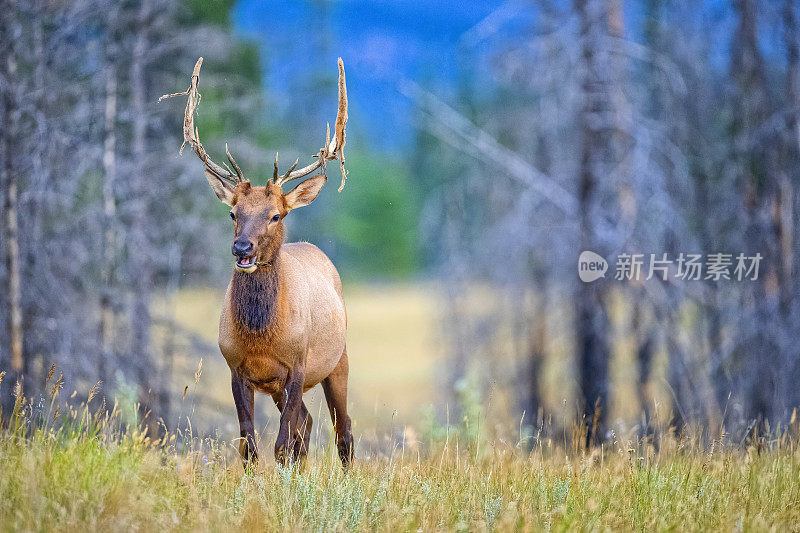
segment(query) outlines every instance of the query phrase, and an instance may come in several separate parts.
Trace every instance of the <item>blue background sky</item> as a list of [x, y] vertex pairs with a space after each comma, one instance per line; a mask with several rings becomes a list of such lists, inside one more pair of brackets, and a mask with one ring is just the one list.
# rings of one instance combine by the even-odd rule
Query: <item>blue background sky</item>
[[[419, 81], [452, 103], [460, 62], [469, 61], [480, 89], [491, 91], [490, 61], [492, 52], [521, 42], [535, 30], [536, 4], [530, 0], [484, 1], [343, 0], [334, 2], [241, 0], [235, 7], [234, 23], [244, 36], [258, 42], [261, 49], [265, 79], [272, 111], [296, 117], [298, 98], [313, 76], [321, 77], [333, 86], [336, 74], [336, 57], [342, 56], [346, 67], [350, 102], [350, 131], [363, 135], [363, 142], [372, 143], [371, 149], [393, 151], [409, 148], [413, 137], [412, 104], [397, 91], [396, 81], [403, 78]], [[720, 68], [726, 68], [733, 19], [730, 4], [725, 0], [698, 3], [698, 15], [691, 22], [707, 29]], [[335, 118], [335, 91], [329, 101], [319, 102], [316, 108], [302, 110], [314, 135], [320, 136], [316, 123]], [[627, 38], [639, 41], [638, 31], [644, 27], [643, 2], [626, 1]], [[485, 33], [488, 16], [495, 30]], [[572, 3], [565, 0], [564, 9], [568, 11]], [[765, 52], [769, 54], [770, 45], [766, 43]]]
[[[533, 15], [529, 2], [467, 1], [416, 2], [408, 0], [388, 1], [351, 0], [331, 3], [323, 18], [313, 2], [265, 2], [258, 0], [245, 0], [236, 5], [235, 24], [245, 35], [258, 41], [262, 49], [267, 87], [278, 109], [283, 112], [280, 103], [296, 86], [311, 70], [316, 69], [335, 79], [337, 56], [341, 55], [345, 63], [351, 107], [351, 127], [362, 128], [376, 148], [391, 150], [406, 146], [412, 140], [411, 105], [397, 90], [395, 83], [402, 78], [427, 80], [445, 94], [454, 85], [457, 69], [457, 50], [467, 47], [474, 52], [474, 42], [464, 45], [465, 33], [505, 4], [503, 12], [514, 16], [503, 24], [503, 32], [519, 31], [530, 25]], [[330, 101], [320, 104], [335, 118], [335, 92]], [[313, 54], [322, 50], [322, 56]]]

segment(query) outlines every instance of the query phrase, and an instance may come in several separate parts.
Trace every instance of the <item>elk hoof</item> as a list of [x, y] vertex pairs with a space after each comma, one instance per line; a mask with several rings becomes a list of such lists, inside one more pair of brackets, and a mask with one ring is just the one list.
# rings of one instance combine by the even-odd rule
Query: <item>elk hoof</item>
[[286, 465], [289, 460], [289, 455], [287, 451], [287, 446], [279, 446], [275, 448], [275, 457], [276, 463], [282, 466], [286, 466]]
[[257, 453], [254, 447], [250, 445], [249, 441], [245, 439], [239, 444], [238, 449], [240, 455], [245, 465], [257, 463], [258, 457]]
[[338, 452], [344, 468], [346, 469], [350, 467], [354, 460], [354, 447], [352, 435], [349, 435], [341, 439], [340, 438], [337, 444]]

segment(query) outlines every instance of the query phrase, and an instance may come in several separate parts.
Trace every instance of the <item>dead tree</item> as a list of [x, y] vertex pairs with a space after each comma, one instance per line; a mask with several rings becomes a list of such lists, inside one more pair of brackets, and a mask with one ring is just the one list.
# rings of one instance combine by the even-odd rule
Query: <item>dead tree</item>
[[[15, 48], [15, 34], [19, 31], [18, 12], [16, 6], [12, 4], [4, 9], [5, 13], [2, 17], [3, 43], [5, 47], [5, 56], [2, 60], [2, 84], [3, 126], [0, 130], [0, 171], [2, 175], [3, 212], [2, 220], [5, 270], [6, 274], [5, 287], [5, 298], [8, 311], [8, 344], [6, 348], [10, 365], [9, 372], [5, 379], [12, 384], [23, 378], [24, 364], [24, 335], [22, 313], [19, 233], [18, 214], [17, 210], [20, 181], [19, 171], [14, 162], [17, 151], [15, 135], [17, 135], [19, 121], [17, 55]], [[9, 395], [3, 407], [6, 414], [14, 401]]]
[[[604, 171], [612, 157], [612, 148], [607, 140], [612, 109], [610, 80], [611, 76], [607, 46], [609, 31], [610, 6], [608, 0], [576, 0], [575, 4], [580, 20], [580, 41], [582, 77], [581, 86], [583, 104], [578, 117], [581, 138], [579, 176], [580, 245], [582, 250], [590, 250], [604, 255], [606, 248], [596, 237], [595, 229], [598, 223], [601, 183], [605, 177]], [[578, 288], [576, 300], [578, 367], [578, 379], [584, 405], [583, 415], [587, 430], [587, 444], [597, 443], [605, 437], [609, 404], [608, 372], [610, 353], [609, 343], [610, 325], [607, 309], [605, 284], [582, 283]]]
[[148, 21], [153, 16], [149, 0], [143, 0], [140, 5], [136, 18], [134, 39], [130, 65], [131, 107], [133, 124], [131, 160], [131, 193], [141, 207], [133, 210], [128, 238], [133, 295], [133, 306], [131, 320], [132, 337], [131, 352], [135, 367], [141, 415], [148, 417], [146, 424], [153, 430], [157, 429], [157, 414], [153, 412], [154, 402], [151, 377], [152, 362], [150, 299], [153, 280], [149, 221], [147, 217], [150, 193], [150, 181], [147, 174], [147, 138], [148, 116], [146, 88], [148, 41]]
[[113, 303], [114, 283], [114, 268], [116, 261], [117, 222], [115, 189], [116, 166], [117, 74], [110, 42], [106, 50], [103, 72], [105, 79], [104, 130], [102, 165], [103, 169], [103, 184], [102, 188], [104, 228], [103, 235], [103, 261], [101, 269], [100, 320], [98, 327], [100, 352], [99, 371], [99, 378], [103, 383], [103, 389], [106, 394], [111, 384], [110, 370], [114, 365], [114, 307]]

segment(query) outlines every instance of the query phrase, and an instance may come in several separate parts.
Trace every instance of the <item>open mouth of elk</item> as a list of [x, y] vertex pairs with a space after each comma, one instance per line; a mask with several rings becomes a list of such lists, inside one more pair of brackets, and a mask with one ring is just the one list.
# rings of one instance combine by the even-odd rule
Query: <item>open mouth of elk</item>
[[255, 259], [255, 256], [251, 257], [245, 258], [238, 258], [235, 263], [236, 269], [241, 272], [251, 273], [256, 270], [257, 267]]

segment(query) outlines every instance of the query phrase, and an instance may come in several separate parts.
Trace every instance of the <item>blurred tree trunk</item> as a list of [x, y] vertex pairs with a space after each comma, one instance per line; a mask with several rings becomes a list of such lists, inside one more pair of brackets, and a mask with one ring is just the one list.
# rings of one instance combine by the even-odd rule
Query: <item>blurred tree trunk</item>
[[115, 192], [116, 170], [116, 126], [117, 104], [117, 75], [113, 60], [107, 52], [106, 63], [104, 68], [105, 86], [103, 171], [103, 187], [102, 192], [104, 221], [103, 244], [103, 258], [101, 270], [101, 286], [99, 341], [101, 351], [99, 365], [99, 379], [103, 381], [104, 394], [108, 399], [111, 383], [110, 369], [115, 367], [114, 361], [115, 357], [113, 344], [114, 312], [113, 298], [114, 288], [114, 269], [116, 261], [116, 203]]
[[764, 423], [773, 419], [777, 405], [781, 401], [777, 385], [776, 364], [782, 353], [774, 338], [765, 331], [768, 326], [776, 318], [780, 281], [780, 255], [776, 240], [779, 227], [772, 220], [779, 201], [775, 163], [776, 152], [772, 146], [758, 147], [757, 131], [766, 119], [768, 100], [762, 54], [759, 50], [757, 8], [754, 0], [737, 0], [734, 7], [739, 21], [734, 37], [732, 75], [736, 83], [734, 134], [744, 142], [744, 149], [736, 149], [736, 160], [741, 177], [747, 217], [748, 234], [764, 251], [764, 270], [759, 280], [753, 300], [757, 328], [754, 336], [744, 340], [744, 345], [751, 357], [740, 364], [736, 374], [744, 388], [747, 417], [758, 422], [754, 427], [761, 434], [765, 428]]
[[[608, 0], [608, 35], [614, 43], [607, 52], [611, 66], [611, 75], [608, 85], [610, 112], [612, 116], [611, 153], [612, 172], [616, 174], [617, 190], [620, 218], [617, 225], [627, 235], [633, 236], [637, 221], [638, 201], [634, 180], [642, 179], [634, 173], [632, 159], [628, 154], [632, 149], [633, 142], [631, 133], [633, 126], [627, 123], [635, 112], [627, 99], [625, 88], [627, 65], [627, 56], [623, 48], [625, 24], [622, 0]], [[656, 333], [652, 318], [647, 312], [648, 295], [643, 286], [637, 283], [625, 289], [627, 301], [632, 302], [630, 317], [630, 336], [633, 342], [637, 368], [636, 391], [642, 417], [640, 435], [651, 434], [651, 406], [653, 398], [650, 389], [650, 378]], [[656, 11], [658, 6], [649, 6]]]
[[[607, 137], [611, 113], [610, 78], [612, 74], [608, 61], [607, 46], [610, 17], [621, 15], [612, 11], [609, 0], [576, 0], [575, 4], [580, 18], [580, 42], [583, 77], [581, 82], [582, 104], [578, 118], [581, 134], [579, 180], [580, 238], [581, 250], [590, 250], [604, 255], [604, 250], [595, 233], [599, 214], [599, 185], [604, 176], [602, 172], [612, 154]], [[599, 443], [606, 434], [609, 403], [608, 398], [609, 339], [610, 325], [606, 307], [607, 291], [604, 283], [581, 283], [577, 293], [578, 379], [584, 403], [584, 421], [587, 427], [587, 445]]]
[[[17, 74], [17, 57], [14, 45], [18, 22], [16, 4], [4, 7], [6, 11], [2, 21], [6, 52], [2, 58], [3, 126], [0, 130], [0, 143], [2, 147], [2, 159], [0, 171], [2, 172], [4, 258], [6, 271], [5, 298], [8, 311], [8, 343], [7, 350], [10, 367], [4, 381], [10, 384], [10, 390], [17, 380], [22, 380], [24, 367], [23, 349], [24, 343], [23, 332], [18, 217], [17, 210], [20, 178], [19, 171], [14, 163], [17, 146], [19, 116]], [[14, 402], [10, 394], [3, 403], [4, 412], [8, 414]]]
[[[30, 22], [32, 39], [33, 85], [36, 91], [32, 108], [29, 112], [33, 121], [32, 133], [27, 140], [31, 145], [31, 166], [27, 176], [27, 189], [38, 193], [28, 195], [27, 200], [19, 210], [24, 214], [24, 220], [29, 221], [25, 228], [24, 237], [20, 251], [21, 276], [27, 277], [45, 266], [39, 251], [46, 249], [43, 226], [45, 219], [47, 191], [52, 185], [50, 154], [52, 142], [51, 124], [49, 120], [50, 108], [49, 74], [51, 69], [47, 52], [46, 18], [49, 14], [47, 1], [37, 0], [28, 7], [35, 15]], [[23, 371], [26, 381], [25, 392], [29, 399], [40, 394], [43, 390], [45, 366], [58, 362], [54, 357], [45, 362], [43, 354], [31, 346], [32, 336], [36, 335], [36, 322], [42, 306], [35, 297], [21, 297], [23, 329], [27, 332], [23, 345], [24, 359]]]
[[792, 0], [785, 0], [784, 10], [785, 42], [787, 50], [787, 84], [789, 115], [789, 126], [790, 132], [795, 142], [794, 150], [800, 150], [800, 45], [797, 19], [795, 11], [796, 2]]
[[[782, 182], [784, 189], [793, 192], [798, 183], [798, 164], [800, 164], [800, 35], [797, 22], [796, 3], [792, 0], [786, 0], [783, 13], [785, 32], [785, 44], [787, 51], [787, 106], [789, 110], [787, 125], [788, 134], [787, 159], [785, 166], [788, 174]], [[795, 255], [792, 240], [796, 234], [798, 212], [798, 199], [796, 193], [787, 199], [784, 193], [784, 211], [792, 210], [784, 216], [785, 223], [790, 226], [785, 229], [784, 234], [789, 237], [784, 239], [783, 253], [784, 257], [784, 269], [790, 286], [783, 295], [785, 300], [784, 311], [788, 325], [793, 330], [792, 316], [800, 305], [800, 284], [796, 282], [794, 265]], [[800, 406], [800, 389], [797, 385], [800, 380], [800, 359], [796, 353], [790, 355], [786, 370], [791, 384], [790, 399], [790, 407], [795, 408]]]
[[445, 401], [447, 406], [446, 423], [461, 420], [462, 406], [462, 392], [466, 384], [469, 360], [472, 353], [470, 343], [474, 341], [468, 329], [472, 323], [464, 309], [465, 289], [468, 285], [464, 279], [464, 265], [466, 261], [463, 243], [461, 239], [462, 229], [459, 224], [459, 211], [463, 203], [462, 192], [457, 190], [443, 198], [444, 223], [443, 227], [444, 245], [447, 250], [447, 260], [444, 269], [449, 273], [445, 287], [450, 312], [445, 316], [445, 327], [450, 336], [448, 362], [444, 367], [444, 381], [446, 385]]
[[[705, 281], [708, 296], [701, 306], [702, 317], [699, 321], [704, 330], [704, 338], [708, 345], [708, 358], [709, 377], [713, 391], [705, 400], [701, 399], [697, 412], [688, 411], [692, 417], [699, 416], [702, 423], [719, 425], [725, 422], [720, 419], [722, 411], [721, 406], [725, 405], [732, 390], [733, 383], [730, 373], [724, 361], [726, 354], [722, 353], [722, 303], [718, 293], [718, 286], [712, 281]], [[701, 168], [695, 178], [695, 195], [699, 212], [712, 212], [710, 175]], [[721, 244], [715, 236], [710, 217], [703, 217], [699, 225], [699, 239], [703, 250], [717, 250]], [[689, 379], [701, 365], [694, 356], [686, 368]], [[694, 105], [690, 105], [690, 111], [699, 112]]]
[[528, 330], [529, 335], [528, 346], [528, 388], [527, 401], [523, 408], [527, 415], [529, 423], [535, 430], [542, 427], [544, 414], [543, 410], [541, 389], [540, 385], [542, 365], [545, 359], [548, 327], [547, 317], [548, 309], [548, 301], [546, 289], [538, 280], [534, 282], [533, 296], [535, 299], [530, 314]]
[[174, 300], [179, 288], [179, 278], [181, 270], [181, 258], [182, 252], [179, 244], [174, 244], [169, 251], [169, 275], [166, 290], [165, 314], [169, 320], [166, 327], [162, 365], [159, 387], [159, 414], [165, 421], [169, 419], [171, 412], [171, 387], [174, 370], [175, 346], [175, 334], [176, 312]]
[[631, 306], [631, 316], [630, 333], [634, 343], [637, 368], [637, 380], [636, 384], [637, 398], [642, 415], [640, 436], [650, 435], [652, 431], [651, 420], [651, 408], [653, 397], [650, 387], [650, 378], [655, 345], [655, 330], [652, 317], [647, 314], [645, 305], [646, 297], [645, 291], [633, 289], [632, 294], [633, 302]]
[[131, 181], [132, 200], [137, 206], [133, 209], [129, 237], [129, 251], [133, 289], [132, 338], [132, 355], [137, 377], [140, 412], [148, 417], [145, 423], [150, 429], [151, 438], [156, 436], [158, 427], [158, 414], [154, 412], [152, 381], [154, 376], [153, 359], [151, 355], [151, 338], [150, 294], [153, 278], [151, 263], [151, 247], [148, 234], [149, 187], [154, 183], [147, 174], [147, 156], [146, 149], [148, 114], [146, 102], [146, 68], [148, 44], [148, 18], [152, 15], [149, 1], [143, 0], [139, 6], [130, 70], [131, 96], [131, 107], [133, 122]]

